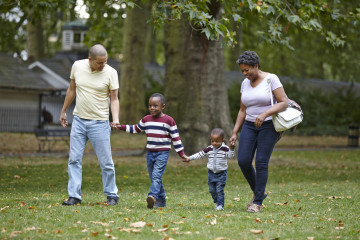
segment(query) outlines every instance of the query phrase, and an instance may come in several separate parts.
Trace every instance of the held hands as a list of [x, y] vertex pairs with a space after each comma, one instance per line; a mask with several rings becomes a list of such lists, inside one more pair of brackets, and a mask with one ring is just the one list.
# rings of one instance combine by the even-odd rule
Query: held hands
[[235, 134], [233, 134], [229, 140], [229, 146], [232, 150], [233, 149], [235, 148], [235, 144], [237, 139], [237, 135]]
[[111, 122], [110, 125], [111, 128], [115, 130], [120, 129], [121, 124], [118, 122]]
[[186, 155], [183, 155], [182, 157], [182, 161], [185, 162], [190, 162], [190, 158]]

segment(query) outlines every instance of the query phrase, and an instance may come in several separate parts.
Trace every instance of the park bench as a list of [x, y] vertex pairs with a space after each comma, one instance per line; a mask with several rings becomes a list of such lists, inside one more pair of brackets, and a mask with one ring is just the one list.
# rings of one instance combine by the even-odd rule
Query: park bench
[[69, 144], [70, 134], [70, 128], [58, 129], [52, 129], [38, 128], [34, 130], [35, 135], [37, 139], [39, 147], [38, 152], [48, 151], [48, 153], [51, 149], [52, 144], [58, 141], [62, 141], [66, 142], [67, 146]]

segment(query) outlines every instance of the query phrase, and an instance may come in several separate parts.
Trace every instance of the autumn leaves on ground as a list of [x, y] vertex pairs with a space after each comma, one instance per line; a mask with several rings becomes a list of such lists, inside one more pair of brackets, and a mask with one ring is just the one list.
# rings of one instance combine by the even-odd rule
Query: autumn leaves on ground
[[109, 206], [103, 205], [106, 199], [102, 192], [101, 173], [95, 156], [89, 154], [84, 157], [82, 194], [84, 199], [81, 205], [69, 207], [62, 206], [61, 202], [67, 198], [67, 159], [63, 157], [5, 157], [0, 158], [0, 239], [52, 239], [56, 238], [73, 239], [230, 239], [360, 239], [359, 185], [360, 151], [355, 149], [343, 150], [307, 150], [301, 151], [275, 151], [271, 157], [269, 180], [267, 188], [268, 196], [264, 202], [263, 211], [259, 214], [246, 213], [245, 209], [252, 195], [238, 166], [236, 160], [230, 160], [227, 184], [225, 190], [225, 211], [215, 211], [207, 185], [206, 159], [195, 161], [185, 165], [176, 155], [171, 157], [163, 179], [168, 199], [166, 208], [155, 208], [151, 210], [146, 208], [146, 200], [149, 184], [144, 156], [134, 157], [114, 157], [120, 200], [118, 206]]

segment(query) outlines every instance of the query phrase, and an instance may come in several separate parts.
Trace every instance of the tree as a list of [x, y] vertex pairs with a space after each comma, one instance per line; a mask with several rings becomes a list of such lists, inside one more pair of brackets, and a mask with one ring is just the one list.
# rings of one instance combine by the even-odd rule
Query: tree
[[[213, 127], [220, 127], [224, 129], [226, 133], [230, 133], [232, 129], [232, 121], [230, 117], [226, 91], [227, 91], [226, 85], [224, 61], [224, 52], [219, 41], [212, 41], [199, 31], [194, 31], [191, 25], [187, 21], [181, 20], [167, 23], [165, 34], [166, 69], [165, 94], [167, 100], [168, 110], [169, 114], [175, 118], [178, 124], [186, 151], [193, 152], [200, 149], [208, 143], [209, 133]], [[211, 14], [217, 18], [221, 17], [221, 6], [214, 1], [211, 1]]]
[[140, 1], [136, 1], [136, 5], [133, 9], [128, 8], [126, 12], [127, 18], [126, 16], [123, 46], [123, 59], [121, 63], [120, 95], [120, 107], [121, 111], [120, 118], [120, 122], [137, 122], [145, 112], [144, 104], [145, 90], [144, 72], [145, 64], [145, 55], [146, 25], [149, 11], [150, 13], [149, 5], [144, 4]]
[[[222, 127], [229, 135], [229, 110], [217, 111], [220, 104], [228, 109], [227, 96], [223, 74], [224, 68], [223, 59], [223, 52], [220, 48], [220, 42], [223, 38], [226, 45], [233, 46], [236, 42], [236, 35], [229, 25], [234, 21], [240, 24], [243, 20], [242, 15], [249, 12], [257, 16], [257, 22], [266, 23], [259, 26], [263, 27], [257, 31], [257, 38], [271, 44], [280, 43], [291, 49], [290, 38], [287, 34], [289, 27], [292, 26], [303, 31], [311, 31], [320, 33], [325, 40], [336, 46], [344, 45], [344, 37], [333, 32], [329, 23], [336, 23], [349, 17], [354, 24], [358, 24], [359, 13], [349, 12], [341, 13], [341, 3], [337, 0], [331, 5], [321, 0], [310, 2], [305, 0], [293, 2], [272, 0], [266, 1], [222, 1], [210, 0], [192, 2], [186, 1], [156, 1], [154, 9], [152, 22], [160, 26], [167, 22], [183, 21], [185, 17], [191, 26], [192, 31], [184, 29], [184, 23], [178, 25], [174, 23], [169, 23], [166, 47], [166, 73], [165, 92], [168, 99], [169, 111], [179, 120], [180, 131], [183, 131], [185, 145], [189, 151], [200, 150], [199, 145], [203, 145], [208, 137], [208, 131], [215, 127]], [[172, 34], [177, 34], [180, 39], [170, 38]], [[180, 38], [190, 38], [189, 42]], [[175, 66], [179, 64], [185, 64], [182, 66]]]

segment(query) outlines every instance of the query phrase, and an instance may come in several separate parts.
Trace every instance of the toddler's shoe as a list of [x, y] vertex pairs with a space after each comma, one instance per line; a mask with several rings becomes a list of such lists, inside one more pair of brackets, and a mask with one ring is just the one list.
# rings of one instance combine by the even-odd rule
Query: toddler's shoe
[[225, 208], [221, 205], [216, 204], [215, 209], [217, 211], [225, 210], [223, 209]]
[[152, 209], [154, 205], [156, 200], [154, 196], [150, 195], [149, 195], [146, 200], [147, 202], [147, 208]]

